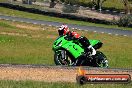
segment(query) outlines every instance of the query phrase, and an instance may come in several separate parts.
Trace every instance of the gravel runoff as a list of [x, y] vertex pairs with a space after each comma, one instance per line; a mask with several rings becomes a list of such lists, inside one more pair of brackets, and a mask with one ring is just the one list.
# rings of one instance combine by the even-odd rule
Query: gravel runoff
[[[45, 66], [39, 65], [41, 66], [23, 65], [10, 65], [2, 64], [4, 65], [0, 65], [0, 80], [17, 80], [15, 81], [24, 80], [32, 80], [36, 81], [53, 82], [76, 82], [76, 75], [79, 73], [78, 70], [79, 67], [68, 67], [52, 66]], [[87, 69], [86, 72], [88, 74], [130, 74], [132, 78], [132, 70], [128, 70], [118, 69], [120, 70], [116, 69], [117, 70], [113, 69], [114, 70], [110, 69], [106, 69], [90, 68], [84, 68]]]

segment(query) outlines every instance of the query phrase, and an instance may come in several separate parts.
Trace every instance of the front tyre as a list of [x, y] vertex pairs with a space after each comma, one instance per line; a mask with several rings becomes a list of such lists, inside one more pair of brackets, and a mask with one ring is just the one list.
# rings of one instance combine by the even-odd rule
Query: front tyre
[[56, 65], [65, 65], [72, 66], [74, 64], [72, 60], [71, 61], [72, 56], [71, 58], [69, 54], [68, 56], [68, 52], [65, 50], [60, 50], [56, 52], [55, 51], [54, 57], [54, 61]]
[[98, 51], [97, 50], [95, 58], [96, 60], [97, 67], [109, 68], [108, 67], [108, 62], [107, 58], [102, 52]]

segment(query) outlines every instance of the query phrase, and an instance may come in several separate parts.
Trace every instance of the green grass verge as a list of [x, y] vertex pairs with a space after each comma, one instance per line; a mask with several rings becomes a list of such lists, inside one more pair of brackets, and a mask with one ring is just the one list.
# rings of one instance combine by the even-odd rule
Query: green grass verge
[[[38, 25], [29, 24], [17, 22], [15, 22], [0, 20], [0, 63], [3, 64], [43, 64], [52, 65], [54, 64], [53, 57], [54, 52], [52, 50], [52, 45], [54, 41], [57, 37], [58, 36], [57, 31], [55, 27], [42, 26]], [[98, 33], [81, 31], [76, 31], [79, 33], [84, 36], [85, 36], [90, 39], [97, 39], [101, 40], [104, 44], [104, 45], [100, 50], [107, 56], [109, 61], [110, 67], [127, 68], [131, 68], [132, 66], [132, 59], [131, 61], [132, 55], [131, 56], [132, 50], [132, 37], [115, 36], [115, 35], [102, 34]]]
[[14, 10], [6, 8], [0, 7], [0, 14], [11, 16], [21, 17], [34, 19], [39, 20], [49, 21], [56, 22], [60, 22], [64, 23], [68, 24], [66, 23], [73, 24], [81, 25], [90, 26], [102, 27], [107, 28], [113, 28], [125, 30], [132, 30], [132, 28], [123, 27], [119, 27], [116, 25], [110, 25], [98, 24], [87, 22], [82, 21], [78, 21], [66, 19], [54, 17], [42, 15], [30, 13], [21, 11]]
[[120, 9], [124, 9], [124, 5], [122, 1], [120, 0], [105, 0], [107, 1], [103, 3], [103, 7], [111, 8]]
[[[0, 23], [0, 32], [3, 33], [7, 33], [7, 35], [0, 35], [0, 49], [1, 49], [0, 53], [2, 56], [0, 58], [0, 63], [9, 63], [26, 64], [53, 64], [53, 60], [51, 59], [53, 56], [53, 52], [51, 51], [51, 47], [53, 42], [50, 42], [55, 40], [51, 38], [48, 38], [48, 35], [52, 37], [52, 33], [51, 35], [50, 31], [34, 30], [36, 31], [31, 30], [27, 30], [20, 28], [18, 28], [14, 26], [12, 27], [11, 25], [1, 22]], [[26, 27], [28, 27], [27, 25]], [[52, 29], [51, 27], [50, 29]], [[48, 52], [49, 51], [51, 52]]]
[[58, 83], [60, 82], [56, 83], [48, 83], [44, 82], [32, 81], [13, 81], [5, 80], [1, 80], [0, 83], [1, 88], [131, 88], [132, 84], [132, 83], [128, 84], [90, 84], [82, 85], [82, 86], [78, 84], [74, 83], [64, 83], [62, 82]]
[[0, 2], [5, 2], [7, 0], [0, 0]]

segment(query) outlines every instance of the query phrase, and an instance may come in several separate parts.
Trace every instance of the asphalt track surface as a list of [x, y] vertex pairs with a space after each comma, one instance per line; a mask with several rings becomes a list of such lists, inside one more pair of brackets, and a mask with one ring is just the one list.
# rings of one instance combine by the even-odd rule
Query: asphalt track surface
[[[68, 23], [70, 24], [66, 24], [70, 27], [69, 28], [81, 30], [87, 31], [91, 31], [100, 33], [104, 33], [117, 35], [128, 36], [132, 36], [132, 30], [123, 30], [111, 28], [96, 27], [92, 26], [85, 26], [72, 24]], [[27, 18], [15, 17], [10, 16], [0, 15], [0, 19], [10, 20], [15, 21], [23, 22], [36, 24], [45, 25], [54, 26], [58, 27], [62, 25], [63, 24], [59, 22], [55, 22], [40, 20], [36, 20]]]

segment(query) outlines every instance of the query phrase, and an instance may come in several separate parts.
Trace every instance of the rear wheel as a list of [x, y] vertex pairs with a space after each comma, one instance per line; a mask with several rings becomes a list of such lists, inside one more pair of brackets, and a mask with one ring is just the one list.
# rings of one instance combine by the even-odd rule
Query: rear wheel
[[74, 65], [74, 62], [72, 61], [72, 57], [70, 56], [66, 50], [61, 50], [57, 51], [54, 55], [54, 61], [56, 65], [66, 65], [70, 66]]

